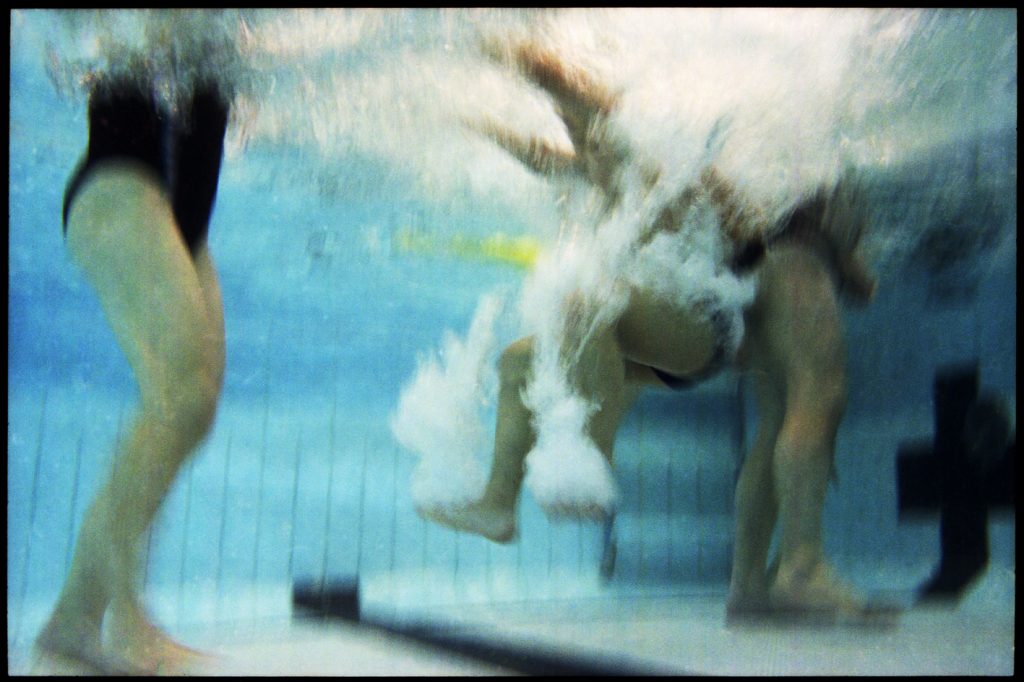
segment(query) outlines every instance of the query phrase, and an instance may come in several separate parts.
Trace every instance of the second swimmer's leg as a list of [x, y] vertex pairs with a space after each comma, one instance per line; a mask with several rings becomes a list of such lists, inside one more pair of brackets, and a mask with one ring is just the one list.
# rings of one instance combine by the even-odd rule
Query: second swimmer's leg
[[536, 438], [531, 422], [533, 416], [523, 403], [522, 394], [530, 375], [533, 353], [533, 338], [524, 338], [512, 344], [502, 353], [499, 363], [499, 388], [493, 459], [484, 495], [477, 502], [461, 507], [441, 507], [419, 510], [424, 517], [454, 529], [483, 536], [495, 542], [506, 543], [512, 541], [516, 534], [516, 510], [524, 476], [523, 463]]
[[594, 492], [603, 486], [591, 479], [600, 473], [611, 478], [614, 458], [614, 444], [622, 420], [635, 400], [640, 388], [627, 378], [627, 368], [630, 364], [623, 357], [614, 327], [596, 330], [585, 344], [570, 379], [575, 389], [583, 399], [595, 407], [586, 424], [586, 435], [603, 457], [606, 467], [604, 472], [597, 472], [592, 469], [584, 469], [577, 477], [580, 489], [589, 490], [585, 495], [570, 490], [565, 497], [539, 501], [548, 515], [556, 517], [583, 518], [598, 521], [604, 520], [614, 510], [605, 503], [602, 495], [594, 496]]

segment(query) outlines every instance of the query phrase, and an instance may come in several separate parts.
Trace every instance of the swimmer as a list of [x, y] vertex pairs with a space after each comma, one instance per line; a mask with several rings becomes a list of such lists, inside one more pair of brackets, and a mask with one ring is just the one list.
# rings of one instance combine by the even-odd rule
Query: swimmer
[[72, 564], [56, 606], [35, 642], [40, 663], [62, 666], [69, 664], [93, 674], [182, 674], [204, 661], [206, 656], [177, 642], [159, 628], [146, 613], [136, 587], [138, 546], [180, 469], [213, 426], [225, 365], [224, 323], [220, 289], [207, 243], [207, 230], [216, 194], [229, 108], [227, 94], [214, 82], [197, 82], [172, 113], [157, 101], [151, 81], [106, 75], [92, 84], [88, 107], [89, 135], [87, 152], [66, 188], [63, 217], [67, 249], [97, 293], [107, 318], [135, 374], [141, 395], [141, 408], [114, 462], [112, 471], [87, 512], [76, 543]]
[[[846, 395], [840, 297], [863, 305], [873, 297], [876, 282], [857, 252], [863, 223], [858, 218], [851, 184], [842, 182], [809, 198], [779, 226], [767, 224], [758, 208], [746, 205], [719, 171], [709, 166], [696, 183], [668, 202], [639, 236], [642, 244], [663, 232], [677, 231], [687, 208], [700, 198], [710, 202], [716, 209], [729, 252], [725, 261], [735, 273], [757, 273], [757, 290], [742, 319], [742, 342], [731, 344], [736, 322], [710, 305], [684, 306], [632, 285], [623, 312], [584, 342], [571, 380], [581, 396], [599, 406], [587, 423], [588, 435], [610, 464], [617, 427], [644, 385], [681, 389], [707, 378], [731, 363], [754, 378], [759, 418], [757, 437], [741, 471], [736, 498], [737, 530], [727, 613], [729, 620], [766, 619], [863, 622], [874, 617], [866, 603], [834, 575], [822, 549], [822, 512], [833, 460], [836, 433], [844, 411]], [[512, 65], [550, 96], [572, 142], [572, 149], [559, 149], [538, 140], [522, 138], [487, 120], [474, 126], [531, 169], [543, 175], [577, 174], [601, 192], [607, 209], [621, 201], [623, 170], [631, 163], [649, 190], [661, 174], [611, 131], [608, 122], [619, 98], [582, 71], [563, 63], [552, 50], [527, 39], [506, 49], [490, 48], [491, 56]], [[492, 465], [483, 497], [465, 506], [420, 508], [424, 518], [505, 544], [516, 537], [516, 506], [524, 477], [524, 461], [536, 442], [533, 418], [522, 397], [531, 373], [535, 339], [525, 338], [510, 345], [500, 357], [498, 408]], [[601, 519], [611, 510], [587, 502], [550, 505], [548, 514]], [[779, 555], [769, 569], [769, 546], [776, 525], [780, 531]]]

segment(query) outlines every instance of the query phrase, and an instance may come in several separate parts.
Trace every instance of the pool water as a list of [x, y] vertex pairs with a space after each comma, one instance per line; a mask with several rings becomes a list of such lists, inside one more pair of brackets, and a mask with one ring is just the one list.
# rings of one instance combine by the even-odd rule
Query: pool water
[[[183, 471], [146, 542], [143, 574], [147, 602], [159, 622], [173, 628], [289, 615], [293, 584], [327, 579], [357, 578], [367, 607], [390, 615], [406, 607], [503, 604], [612, 595], [725, 595], [731, 561], [734, 483], [755, 423], [748, 385], [730, 372], [689, 392], [645, 392], [620, 431], [615, 466], [623, 501], [614, 525], [549, 521], [526, 493], [523, 498], [518, 542], [505, 547], [426, 523], [415, 514], [408, 488], [416, 458], [397, 444], [388, 425], [402, 390], [448, 331], [464, 335], [482, 294], [518, 291], [529, 271], [513, 260], [468, 254], [450, 246], [459, 234], [477, 240], [494, 233], [543, 239], [556, 210], [547, 194], [519, 204], [469, 189], [432, 193], [365, 150], [318, 165], [286, 144], [254, 144], [225, 157], [209, 243], [223, 287], [228, 357], [224, 391], [214, 431]], [[981, 385], [1016, 407], [1016, 132], [1015, 125], [937, 144], [875, 175], [870, 189], [882, 231], [892, 233], [909, 216], [929, 216], [928, 230], [986, 231], [990, 238], [955, 242], [979, 245], [969, 257], [927, 269], [920, 259], [888, 269], [872, 306], [846, 313], [850, 400], [836, 455], [838, 477], [825, 506], [827, 548], [842, 572], [863, 589], [907, 594], [930, 577], [940, 553], [937, 508], [910, 517], [899, 512], [897, 462], [900, 448], [934, 432], [932, 384], [937, 371], [955, 363], [977, 363]], [[75, 533], [138, 399], [131, 374], [92, 292], [61, 243], [60, 212], [64, 185], [86, 142], [85, 102], [58, 94], [47, 71], [44, 46], [55, 12], [18, 10], [11, 13], [8, 443], [8, 650], [26, 648], [53, 604], [70, 561]], [[1012, 609], [1015, 565], [1015, 509], [999, 508], [989, 518], [991, 561], [1010, 581], [989, 598]], [[512, 342], [520, 330], [511, 318], [500, 323], [500, 342]], [[396, 51], [415, 43], [417, 16], [397, 15], [411, 35]], [[407, 234], [425, 234], [436, 248], [408, 249]], [[944, 181], [949, 189], [944, 215], [930, 203]], [[951, 169], [968, 168], [969, 184], [948, 180]], [[494, 405], [486, 405], [484, 423], [493, 424]]]

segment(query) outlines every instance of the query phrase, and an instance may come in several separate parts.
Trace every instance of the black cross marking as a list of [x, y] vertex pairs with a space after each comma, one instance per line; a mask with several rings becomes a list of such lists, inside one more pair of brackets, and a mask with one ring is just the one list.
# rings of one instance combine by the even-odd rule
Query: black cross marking
[[991, 508], [1015, 508], [1015, 436], [1010, 437], [1008, 420], [997, 401], [979, 395], [978, 365], [974, 364], [944, 367], [937, 373], [934, 384], [935, 416], [934, 439], [903, 444], [900, 448], [897, 463], [897, 483], [900, 517], [940, 509], [941, 558], [936, 574], [921, 588], [920, 597], [958, 597], [966, 586], [986, 568], [989, 558], [988, 513]]

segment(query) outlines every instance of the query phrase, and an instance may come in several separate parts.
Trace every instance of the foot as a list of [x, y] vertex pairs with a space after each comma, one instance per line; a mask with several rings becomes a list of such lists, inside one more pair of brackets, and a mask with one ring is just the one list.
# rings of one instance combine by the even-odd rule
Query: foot
[[744, 575], [734, 569], [734, 573], [731, 580], [729, 594], [726, 605], [726, 625], [731, 625], [751, 620], [763, 620], [771, 611], [771, 604], [768, 586], [774, 579], [777, 569], [777, 562], [766, 571], [753, 571]]
[[513, 509], [488, 505], [481, 500], [462, 506], [446, 506], [418, 507], [417, 512], [421, 517], [458, 531], [480, 535], [496, 543], [505, 544], [512, 542], [517, 534], [515, 514]]
[[831, 568], [823, 561], [804, 571], [780, 571], [768, 592], [769, 615], [773, 620], [794, 623], [850, 625], [890, 625], [899, 610], [888, 606], [871, 604], [835, 575]]
[[767, 592], [759, 594], [742, 594], [730, 593], [726, 605], [726, 624], [731, 626], [739, 624], [769, 620], [772, 615], [772, 608]]
[[186, 646], [176, 641], [150, 621], [138, 606], [112, 608], [108, 616], [110, 622], [108, 654], [127, 662], [134, 668], [145, 671], [149, 674], [179, 676], [199, 673], [214, 659], [209, 655]]
[[146, 670], [134, 667], [131, 663], [103, 650], [99, 626], [86, 618], [78, 618], [62, 614], [55, 614], [44, 627], [34, 644], [32, 674], [49, 675], [134, 675], [147, 674]]

